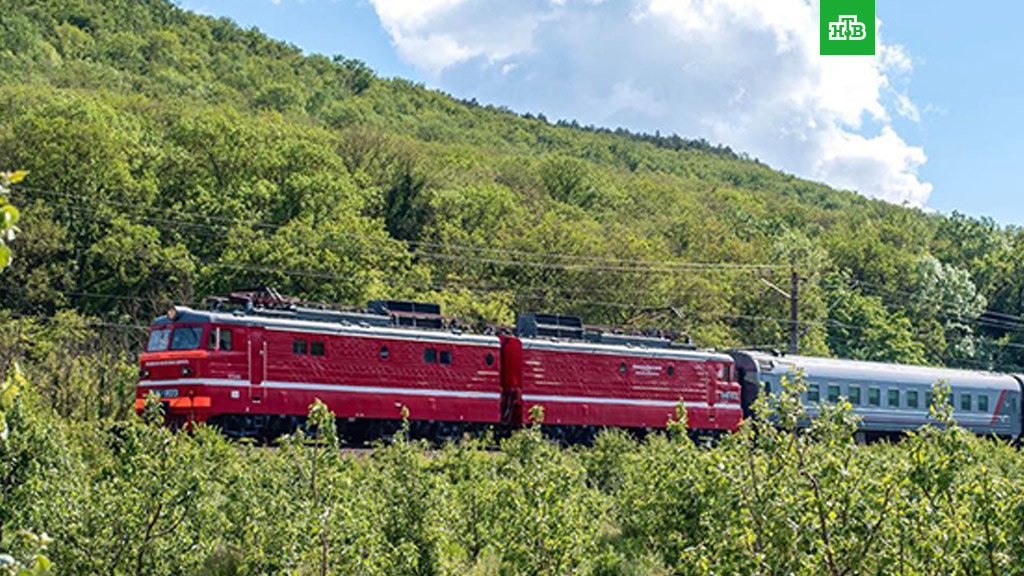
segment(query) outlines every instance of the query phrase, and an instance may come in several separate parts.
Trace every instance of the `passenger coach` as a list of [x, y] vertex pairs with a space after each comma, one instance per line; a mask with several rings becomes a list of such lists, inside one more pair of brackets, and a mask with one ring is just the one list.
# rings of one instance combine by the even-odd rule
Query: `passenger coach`
[[890, 436], [917, 429], [933, 421], [929, 418], [933, 386], [938, 383], [948, 385], [951, 393], [950, 400], [958, 424], [975, 433], [1017, 438], [1021, 433], [1021, 377], [986, 372], [775, 354], [749, 351], [733, 352], [747, 408], [761, 392], [771, 393], [780, 390], [782, 378], [802, 373], [807, 387], [803, 400], [809, 416], [817, 416], [820, 402], [834, 403], [845, 397], [850, 403], [855, 413], [861, 417], [861, 433], [866, 437]]

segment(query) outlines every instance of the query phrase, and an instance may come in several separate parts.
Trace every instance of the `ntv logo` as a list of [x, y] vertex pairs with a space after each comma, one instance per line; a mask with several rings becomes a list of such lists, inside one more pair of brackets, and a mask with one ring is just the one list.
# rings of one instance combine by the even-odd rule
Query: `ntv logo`
[[867, 32], [866, 25], [859, 22], [856, 15], [844, 15], [839, 17], [839, 22], [828, 22], [829, 32], [829, 40], [864, 40], [867, 36]]
[[815, 0], [820, 2], [819, 26], [820, 34], [820, 54], [825, 55], [874, 55], [876, 51], [876, 33], [875, 0]]

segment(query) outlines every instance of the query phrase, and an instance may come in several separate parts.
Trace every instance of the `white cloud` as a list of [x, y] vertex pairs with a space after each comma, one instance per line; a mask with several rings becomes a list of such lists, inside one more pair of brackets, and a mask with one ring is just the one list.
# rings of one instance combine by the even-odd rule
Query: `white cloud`
[[456, 94], [586, 123], [678, 134], [721, 142], [788, 171], [891, 201], [924, 205], [932, 187], [918, 178], [918, 170], [927, 161], [923, 149], [908, 144], [892, 127], [893, 114], [918, 122], [921, 113], [901, 87], [912, 69], [912, 61], [903, 47], [876, 41], [877, 56], [819, 56], [818, 3], [803, 0], [381, 0], [370, 0], [403, 58], [430, 74], [435, 85]]

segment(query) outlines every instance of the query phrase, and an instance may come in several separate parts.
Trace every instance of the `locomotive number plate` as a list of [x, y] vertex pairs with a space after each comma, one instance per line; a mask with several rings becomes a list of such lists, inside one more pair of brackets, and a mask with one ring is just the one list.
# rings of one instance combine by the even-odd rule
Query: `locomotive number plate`
[[159, 397], [164, 398], [177, 398], [179, 395], [178, 389], [157, 389], [156, 391]]

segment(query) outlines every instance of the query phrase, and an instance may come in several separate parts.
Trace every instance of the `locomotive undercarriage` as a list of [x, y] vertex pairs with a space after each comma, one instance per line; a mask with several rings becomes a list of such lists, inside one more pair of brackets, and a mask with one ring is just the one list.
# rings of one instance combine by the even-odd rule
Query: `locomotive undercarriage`
[[[211, 417], [206, 421], [207, 425], [218, 429], [229, 438], [254, 440], [262, 444], [272, 444], [282, 436], [293, 433], [306, 427], [306, 417], [285, 415], [256, 415], [230, 414]], [[387, 441], [402, 432], [402, 420], [339, 418], [336, 422], [338, 436], [344, 446], [356, 448], [368, 446], [380, 441]], [[440, 444], [461, 439], [466, 436], [481, 437], [490, 432], [497, 436], [502, 431], [497, 426], [485, 423], [426, 421], [415, 420], [408, 423], [408, 436], [412, 439], [425, 439]]]
[[[250, 439], [265, 445], [272, 445], [281, 437], [306, 427], [305, 416], [231, 414], [214, 416], [206, 421], [206, 425], [217, 428], [230, 439]], [[485, 423], [433, 421], [414, 420], [408, 423], [408, 437], [417, 440], [426, 440], [436, 445], [459, 441], [466, 437], [479, 438], [490, 436], [495, 440], [507, 437], [512, 430], [509, 426]], [[338, 436], [343, 446], [350, 448], [361, 448], [388, 441], [402, 432], [402, 420], [339, 418], [336, 422]], [[564, 446], [582, 445], [589, 446], [606, 426], [541, 425], [541, 432], [547, 438]], [[715, 443], [721, 436], [721, 431], [688, 430], [690, 438], [700, 444]], [[664, 429], [638, 428], [621, 428], [637, 441], [643, 441], [650, 433], [664, 433]]]

